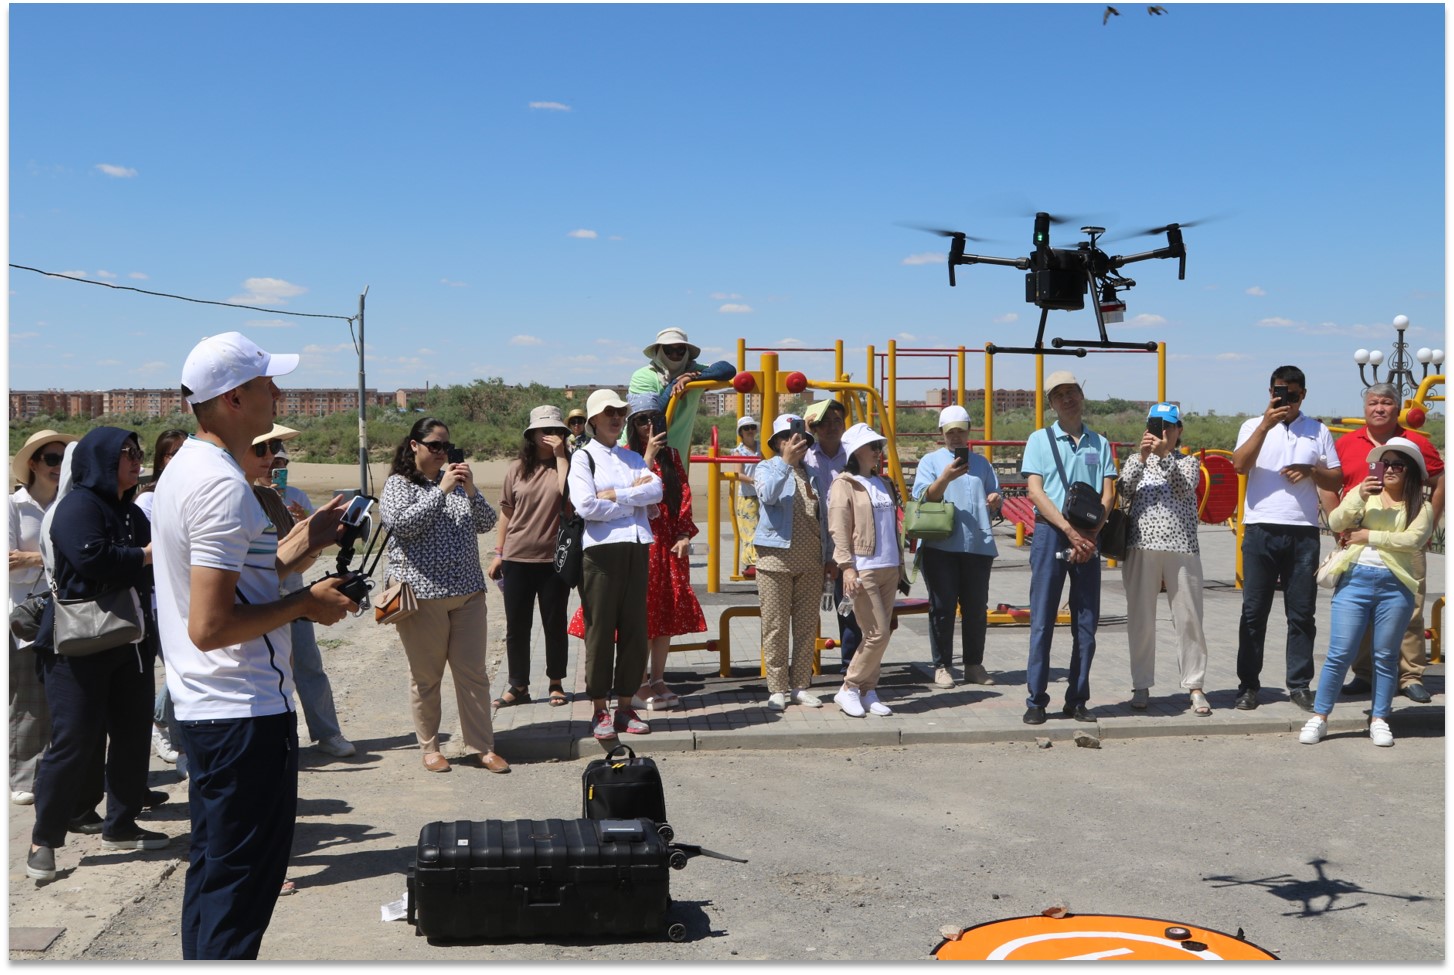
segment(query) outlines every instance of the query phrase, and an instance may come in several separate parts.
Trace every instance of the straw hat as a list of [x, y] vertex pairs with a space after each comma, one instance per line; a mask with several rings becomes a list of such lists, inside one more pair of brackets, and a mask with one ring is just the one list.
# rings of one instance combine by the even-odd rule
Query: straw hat
[[59, 433], [50, 429], [43, 429], [30, 436], [12, 461], [12, 473], [15, 484], [26, 485], [30, 479], [29, 461], [41, 447], [49, 443], [58, 442], [64, 444], [79, 441], [79, 436]]

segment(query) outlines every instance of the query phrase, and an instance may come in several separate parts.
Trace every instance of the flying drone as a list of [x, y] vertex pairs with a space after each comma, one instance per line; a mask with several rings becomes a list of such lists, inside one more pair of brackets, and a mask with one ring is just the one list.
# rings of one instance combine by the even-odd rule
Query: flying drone
[[[948, 265], [950, 287], [956, 286], [956, 265], [986, 264], [1013, 267], [1026, 271], [1026, 300], [1042, 309], [1034, 347], [1018, 348], [989, 345], [987, 351], [1085, 356], [1086, 347], [1156, 351], [1157, 343], [1112, 342], [1107, 335], [1105, 324], [1121, 322], [1126, 305], [1117, 295], [1135, 286], [1135, 281], [1118, 273], [1123, 266], [1145, 260], [1175, 258], [1179, 261], [1178, 280], [1185, 279], [1186, 254], [1181, 230], [1201, 221], [1174, 223], [1135, 232], [1127, 236], [1166, 235], [1167, 246], [1127, 256], [1109, 256], [1097, 245], [1106, 228], [1086, 225], [1079, 229], [1090, 237], [1073, 249], [1050, 247], [1050, 225], [1068, 223], [1070, 218], [1058, 218], [1041, 211], [1034, 216], [1033, 251], [1029, 257], [1008, 258], [966, 253], [966, 241], [981, 241], [962, 232], [925, 227], [917, 228], [951, 238]], [[1052, 338], [1050, 349], [1044, 348], [1044, 332], [1050, 310], [1082, 310], [1088, 290], [1096, 298], [1093, 302], [1100, 338], [1096, 340]]]

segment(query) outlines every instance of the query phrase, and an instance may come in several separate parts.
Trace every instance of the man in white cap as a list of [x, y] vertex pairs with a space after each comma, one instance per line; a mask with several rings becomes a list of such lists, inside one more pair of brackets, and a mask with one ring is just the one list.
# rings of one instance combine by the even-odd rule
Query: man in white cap
[[[1027, 709], [1023, 719], [1026, 724], [1043, 724], [1049, 699], [1047, 691], [1050, 653], [1055, 623], [1066, 577], [1070, 576], [1070, 609], [1072, 617], [1072, 648], [1063, 714], [1083, 722], [1096, 720], [1086, 706], [1089, 696], [1089, 673], [1095, 650], [1100, 607], [1101, 569], [1096, 538], [1113, 503], [1117, 473], [1109, 442], [1083, 424], [1084, 393], [1078, 379], [1068, 371], [1055, 371], [1046, 380], [1048, 402], [1057, 414], [1057, 422], [1031, 433], [1022, 455], [1021, 472], [1027, 480], [1027, 494], [1037, 509], [1030, 558], [1030, 599], [1031, 629], [1027, 673]], [[1075, 483], [1086, 485], [1100, 498], [1100, 517], [1093, 524], [1067, 514], [1072, 487]]]
[[285, 876], [296, 816], [298, 735], [293, 702], [289, 624], [299, 617], [330, 625], [358, 607], [338, 589], [340, 579], [327, 579], [279, 599], [279, 581], [340, 537], [341, 497], [330, 502], [271, 548], [265, 542], [269, 523], [236, 459], [272, 427], [279, 391], [272, 378], [297, 368], [298, 355], [270, 355], [238, 332], [204, 338], [188, 355], [182, 371], [182, 393], [194, 411], [198, 432], [182, 444], [157, 487], [153, 513], [158, 625], [167, 664], [167, 680], [189, 761], [191, 848], [182, 909], [181, 937], [184, 960], [255, 958]]

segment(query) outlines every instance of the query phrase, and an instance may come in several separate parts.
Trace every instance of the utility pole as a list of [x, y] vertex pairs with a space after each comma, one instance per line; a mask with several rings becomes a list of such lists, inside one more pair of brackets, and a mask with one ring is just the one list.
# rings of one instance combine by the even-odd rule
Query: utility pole
[[368, 285], [359, 296], [358, 315], [358, 429], [360, 484], [359, 494], [364, 495], [368, 494], [368, 445], [366, 423], [365, 365], [365, 304]]

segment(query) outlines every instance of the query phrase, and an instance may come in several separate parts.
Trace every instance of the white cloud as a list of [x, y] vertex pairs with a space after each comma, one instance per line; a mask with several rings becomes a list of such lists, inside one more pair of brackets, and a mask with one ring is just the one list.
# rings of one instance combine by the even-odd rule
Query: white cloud
[[1165, 325], [1167, 321], [1163, 316], [1146, 313], [1134, 316], [1129, 322], [1124, 323], [1126, 327], [1145, 327]]
[[728, 303], [722, 305], [719, 309], [719, 313], [734, 314], [750, 314], [753, 310], [749, 305], [743, 304]]
[[127, 275], [129, 279], [141, 280], [148, 280], [148, 275], [142, 272], [131, 272]]
[[292, 328], [296, 327], [296, 323], [285, 319], [274, 318], [263, 320], [249, 320], [245, 323], [245, 327], [250, 328]]
[[919, 252], [921, 253], [912, 254], [902, 259], [901, 264], [911, 266], [934, 264], [943, 262], [945, 259], [945, 255], [937, 252]]
[[228, 299], [229, 304], [285, 304], [287, 299], [306, 293], [307, 289], [281, 279], [266, 277], [247, 278], [242, 284], [246, 292]]
[[434, 350], [427, 348], [421, 348], [416, 351], [416, 355], [420, 356], [433, 355], [437, 354]]
[[12, 332], [9, 336], [11, 340], [38, 338], [40, 333], [32, 331], [27, 332]]
[[1261, 327], [1276, 327], [1281, 328], [1294, 326], [1296, 323], [1289, 319], [1278, 317], [1270, 317], [1260, 320], [1257, 324]]
[[900, 332], [894, 337], [898, 341], [916, 341], [918, 337], [906, 332]]
[[1011, 312], [996, 317], [991, 320], [996, 324], [1010, 324], [1018, 321], [1019, 317], [1018, 313]]
[[1256, 322], [1259, 327], [1281, 328], [1290, 329], [1297, 334], [1306, 336], [1362, 339], [1377, 339], [1386, 333], [1386, 326], [1380, 323], [1344, 325], [1327, 321], [1314, 324], [1303, 321], [1297, 321], [1281, 317], [1269, 317]]
[[622, 241], [626, 238], [620, 235], [610, 235], [607, 239], [611, 241]]
[[560, 360], [567, 364], [580, 365], [594, 364], [599, 362], [599, 357], [590, 353], [572, 356], [567, 356]]
[[807, 344], [802, 340], [790, 337], [786, 337], [779, 340], [774, 344], [778, 347], [789, 348], [803, 347]]
[[469, 287], [466, 282], [450, 280], [446, 277], [440, 279], [440, 283], [445, 286], [458, 288], [461, 287]]
[[[308, 344], [301, 350], [304, 355], [331, 355], [346, 352], [356, 356], [356, 349], [352, 343], [342, 343], [330, 346], [315, 344]], [[372, 358], [370, 355], [365, 358]]]
[[118, 276], [116, 274], [103, 269], [97, 271], [97, 277], [104, 279], [114, 279]]
[[120, 366], [124, 364], [121, 360], [113, 359], [104, 359], [96, 361], [96, 365], [110, 367]]
[[595, 342], [595, 344], [608, 346], [616, 344], [616, 340], [608, 338], [598, 338]]
[[1259, 286], [1253, 286], [1245, 289], [1245, 294], [1252, 296], [1264, 296], [1267, 294], [1266, 290]]
[[597, 239], [598, 233], [593, 230], [581, 228], [568, 232], [567, 236], [579, 239]]
[[551, 101], [533, 101], [529, 103], [529, 108], [536, 110], [541, 110], [565, 112], [569, 112], [572, 110], [570, 106], [559, 102]]
[[105, 163], [97, 163], [95, 168], [106, 175], [117, 178], [132, 178], [138, 175], [137, 169]]
[[1249, 354], [1234, 352], [1226, 352], [1218, 354], [1214, 357], [1217, 361], [1230, 361], [1234, 362], [1251, 360], [1253, 357]]
[[83, 270], [66, 270], [58, 273], [61, 275], [69, 277], [88, 278], [88, 273]]
[[531, 335], [518, 334], [514, 336], [509, 340], [509, 344], [517, 346], [538, 346], [546, 344], [541, 338]]
[[712, 300], [717, 301], [740, 300], [744, 296], [734, 293], [719, 292], [710, 293], [709, 298]]

